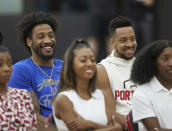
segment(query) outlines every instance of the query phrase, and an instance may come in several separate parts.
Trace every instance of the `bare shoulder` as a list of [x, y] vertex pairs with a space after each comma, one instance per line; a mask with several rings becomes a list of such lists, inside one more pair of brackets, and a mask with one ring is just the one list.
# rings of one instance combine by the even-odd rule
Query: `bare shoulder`
[[58, 94], [54, 100], [53, 104], [55, 108], [58, 108], [58, 110], [66, 110], [66, 108], [70, 107], [70, 108], [74, 105], [72, 103], [68, 98], [68, 97], [62, 94], [59, 94], [59, 96]]
[[108, 75], [103, 65], [99, 64], [97, 64], [97, 68], [96, 83], [96, 87], [101, 89], [105, 89], [105, 88], [110, 86], [109, 81]]
[[69, 123], [68, 122], [76, 119], [77, 115], [78, 114], [74, 111], [73, 106], [73, 104], [69, 99], [68, 97], [62, 94], [59, 94], [59, 96], [58, 94], [54, 100], [53, 105], [53, 109], [56, 117], [62, 119], [65, 123]]
[[97, 64], [97, 73], [102, 74], [107, 74], [107, 73], [103, 65], [99, 64]]

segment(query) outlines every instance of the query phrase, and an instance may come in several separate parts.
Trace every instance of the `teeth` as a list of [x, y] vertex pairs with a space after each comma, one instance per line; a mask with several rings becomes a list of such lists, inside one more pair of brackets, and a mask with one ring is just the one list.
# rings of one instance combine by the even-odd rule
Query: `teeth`
[[92, 73], [94, 71], [90, 70], [86, 70], [87, 73]]
[[48, 49], [52, 48], [50, 46], [48, 47], [43, 47], [47, 49]]

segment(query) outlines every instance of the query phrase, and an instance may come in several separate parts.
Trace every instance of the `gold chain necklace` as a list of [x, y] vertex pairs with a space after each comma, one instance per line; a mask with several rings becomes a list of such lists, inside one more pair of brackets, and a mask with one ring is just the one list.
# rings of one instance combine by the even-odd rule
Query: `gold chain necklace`
[[33, 63], [45, 74], [48, 78], [48, 84], [53, 85], [55, 84], [54, 79], [53, 81], [52, 76], [54, 68], [54, 62], [53, 60], [53, 65], [52, 70], [50, 76], [42, 69], [41, 68], [41, 67], [37, 65], [35, 61], [32, 59]]

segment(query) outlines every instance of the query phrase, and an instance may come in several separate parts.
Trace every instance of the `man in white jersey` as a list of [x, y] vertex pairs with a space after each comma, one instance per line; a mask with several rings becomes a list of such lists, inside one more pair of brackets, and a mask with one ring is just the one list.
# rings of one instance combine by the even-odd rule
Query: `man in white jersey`
[[134, 32], [131, 21], [129, 18], [122, 16], [118, 16], [116, 17], [110, 21], [109, 26], [110, 43], [111, 43], [113, 48], [114, 48], [111, 54], [100, 62], [97, 66], [97, 82], [96, 80], [97, 87], [103, 90], [107, 99], [109, 103], [109, 107], [115, 115], [116, 116], [116, 120], [124, 127], [122, 128], [126, 128], [126, 116], [129, 112], [131, 109], [131, 98], [133, 94], [136, 87], [130, 80], [130, 73], [133, 61], [134, 61], [134, 55], [136, 48], [137, 45]]

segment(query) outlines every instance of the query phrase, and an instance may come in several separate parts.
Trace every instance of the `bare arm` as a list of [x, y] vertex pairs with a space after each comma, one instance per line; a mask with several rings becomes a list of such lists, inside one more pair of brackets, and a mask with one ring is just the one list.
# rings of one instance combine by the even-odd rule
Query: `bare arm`
[[38, 121], [37, 128], [38, 130], [45, 129], [46, 129], [45, 126], [45, 124], [46, 118], [40, 114], [40, 105], [37, 97], [34, 91], [30, 92], [30, 93], [34, 107], [35, 112], [37, 117], [37, 123]]
[[[115, 122], [115, 117], [113, 117], [115, 116], [111, 117], [111, 120], [110, 123], [111, 121], [110, 125], [108, 125], [107, 127], [100, 129], [96, 129], [92, 131], [123, 131], [122, 127], [119, 123]], [[108, 118], [109, 120], [109, 117]]]
[[[80, 130], [84, 130], [89, 128], [94, 129], [104, 129], [108, 127], [109, 126], [106, 126], [96, 123], [92, 121], [86, 120], [83, 118], [78, 114], [74, 111], [72, 102], [65, 96], [64, 95], [60, 95], [59, 97], [58, 95], [53, 104], [54, 106], [55, 115], [57, 118], [61, 118], [69, 129], [73, 131]], [[111, 131], [109, 130], [104, 130], [107, 131]]]
[[[105, 126], [103, 125], [98, 124], [92, 121], [88, 121], [83, 119], [80, 115], [77, 115], [77, 118], [73, 121], [69, 121], [71, 122], [67, 123], [67, 127], [68, 126], [70, 130], [74, 131], [78, 130], [82, 130], [85, 129], [83, 130], [90, 128], [91, 130], [98, 131], [115, 131], [113, 130], [118, 131], [122, 131], [122, 126], [114, 121], [116, 120], [114, 118], [112, 122], [111, 123], [111, 124]], [[75, 126], [75, 130], [74, 128]]]
[[142, 120], [142, 121], [144, 125], [148, 130], [149, 131], [172, 131], [172, 129], [167, 129], [161, 128], [157, 118], [155, 117], [149, 117], [151, 118], [146, 118]]
[[97, 65], [97, 72], [96, 83], [96, 87], [102, 90], [104, 94], [105, 98], [107, 102], [107, 106], [110, 110], [111, 113], [115, 114], [115, 118], [117, 122], [121, 124], [124, 127], [122, 128], [126, 128], [126, 116], [124, 116], [116, 112], [116, 105], [113, 94], [112, 95], [112, 91], [110, 87], [109, 79], [107, 73], [105, 69], [102, 65]]
[[121, 125], [117, 123], [113, 126], [102, 129], [98, 129], [92, 131], [123, 131]]
[[108, 121], [108, 126], [107, 127], [102, 129], [97, 129], [93, 131], [122, 131], [122, 127], [117, 121], [116, 123], [115, 116], [113, 113], [113, 112], [110, 111], [110, 107], [109, 109], [107, 102], [108, 104], [108, 101], [105, 97], [105, 105], [106, 113]]

